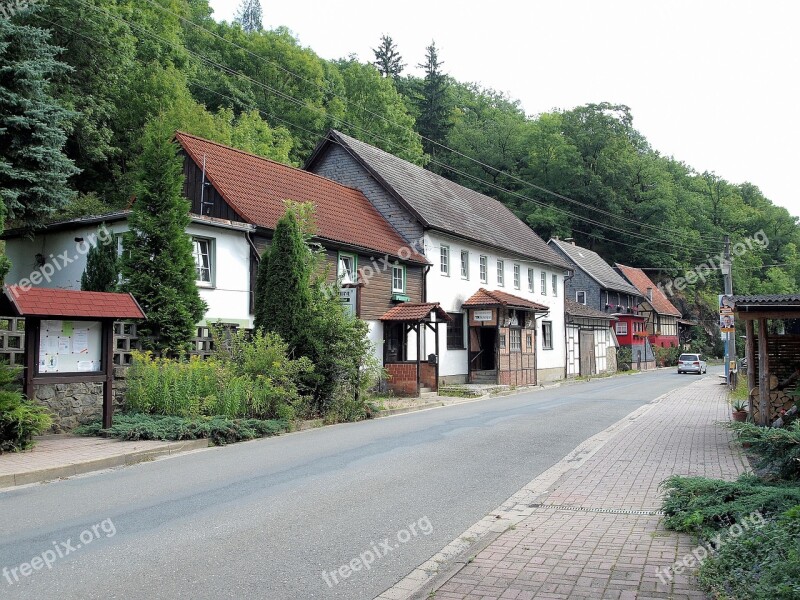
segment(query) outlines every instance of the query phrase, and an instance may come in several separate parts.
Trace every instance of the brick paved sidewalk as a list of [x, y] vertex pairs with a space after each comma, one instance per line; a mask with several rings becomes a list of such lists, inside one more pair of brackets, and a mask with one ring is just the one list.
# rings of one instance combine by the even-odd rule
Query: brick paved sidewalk
[[675, 575], [672, 581], [661, 582], [655, 570], [672, 564], [695, 548], [691, 537], [664, 530], [658, 512], [662, 496], [657, 486], [671, 474], [696, 475], [733, 480], [748, 467], [728, 431], [716, 423], [730, 419], [725, 389], [717, 377], [708, 377], [670, 393], [615, 435], [577, 469], [567, 472], [544, 497], [537, 498], [530, 514], [492, 542], [429, 597], [430, 586], [415, 596], [442, 599], [486, 600], [495, 599], [625, 599], [704, 598], [691, 575]]

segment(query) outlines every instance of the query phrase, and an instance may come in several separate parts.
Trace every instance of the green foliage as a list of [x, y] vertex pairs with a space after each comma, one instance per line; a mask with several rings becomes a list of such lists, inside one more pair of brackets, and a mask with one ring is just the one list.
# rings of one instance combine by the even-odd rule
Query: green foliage
[[0, 362], [0, 453], [21, 451], [33, 447], [33, 436], [41, 434], [52, 426], [52, 420], [49, 412], [46, 408], [31, 401], [26, 400], [21, 392], [20, 377], [20, 369], [13, 368], [4, 362]]
[[87, 254], [86, 267], [81, 278], [81, 290], [86, 291], [115, 292], [118, 286], [119, 270], [116, 241], [112, 231], [108, 230], [104, 223], [98, 231], [97, 244], [92, 247]]
[[382, 34], [379, 47], [376, 49], [372, 49], [375, 57], [373, 64], [383, 77], [398, 78], [407, 64], [402, 62], [402, 58], [397, 49], [396, 45], [390, 36]]
[[677, 347], [654, 347], [656, 361], [659, 366], [673, 366], [677, 365], [678, 359], [681, 353], [681, 349]]
[[236, 442], [277, 435], [289, 430], [289, 423], [285, 420], [233, 419], [222, 417], [206, 417], [190, 418], [132, 413], [116, 415], [112, 428], [103, 429], [101, 421], [77, 428], [74, 433], [78, 435], [95, 436], [107, 436], [129, 441], [148, 440], [181, 440], [208, 439], [215, 445], [224, 445]]
[[617, 366], [618, 370], [623, 371], [631, 371], [633, 362], [632, 353], [632, 349], [629, 347], [620, 346], [617, 350]]
[[766, 483], [753, 475], [747, 474], [732, 482], [698, 477], [687, 477], [673, 476], [661, 484], [666, 495], [662, 507], [666, 515], [665, 524], [669, 529], [689, 533], [694, 533], [707, 540], [719, 529], [729, 527], [757, 511], [767, 520], [800, 503], [800, 487], [787, 483]]
[[8, 218], [21, 226], [32, 229], [43, 224], [47, 217], [66, 204], [74, 194], [68, 184], [68, 179], [79, 171], [64, 153], [67, 126], [74, 114], [63, 106], [53, 95], [49, 81], [54, 76], [68, 70], [68, 66], [58, 60], [59, 49], [49, 43], [49, 31], [37, 27], [19, 24], [0, 17], [0, 195], [4, 200]]
[[183, 181], [181, 160], [176, 153], [177, 149], [156, 120], [148, 130], [143, 151], [137, 166], [137, 197], [129, 217], [130, 232], [124, 240], [125, 252], [122, 259], [123, 289], [132, 293], [148, 317], [139, 327], [151, 349], [164, 355], [180, 356], [186, 353], [196, 324], [205, 314], [206, 304], [200, 297], [196, 282], [196, 272], [190, 237], [185, 232], [190, 221], [188, 203], [182, 196]]
[[451, 124], [450, 120], [452, 105], [449, 93], [450, 82], [448, 77], [442, 70], [443, 61], [439, 61], [438, 50], [433, 41], [426, 49], [425, 62], [416, 66], [424, 70], [424, 77], [417, 90], [415, 100], [418, 112], [417, 123], [417, 130], [423, 138], [422, 143], [427, 154], [434, 156], [438, 153], [436, 143], [445, 143]]
[[800, 420], [795, 420], [786, 428], [761, 427], [751, 423], [741, 423], [731, 422], [727, 425], [737, 434], [739, 441], [750, 444], [750, 451], [759, 457], [758, 468], [767, 469], [779, 477], [789, 480], [800, 480]]
[[250, 33], [257, 32], [263, 30], [262, 15], [262, 8], [259, 0], [242, 0], [236, 14], [234, 22], [240, 25], [245, 33]]

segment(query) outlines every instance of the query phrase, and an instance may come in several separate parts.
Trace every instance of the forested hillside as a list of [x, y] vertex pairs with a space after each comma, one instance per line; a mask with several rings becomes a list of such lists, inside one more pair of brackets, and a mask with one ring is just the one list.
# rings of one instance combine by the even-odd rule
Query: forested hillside
[[[734, 284], [736, 293], [785, 293], [800, 290], [800, 228], [796, 219], [764, 197], [754, 183], [731, 184], [710, 172], [698, 173], [678, 158], [661, 156], [634, 127], [634, 116], [627, 107], [599, 102], [539, 115], [527, 115], [517, 101], [480, 84], [455, 81], [446, 74], [446, 59], [433, 44], [425, 50], [424, 77], [409, 76], [401, 50], [418, 55], [423, 49], [400, 49], [376, 31], [374, 64], [364, 64], [351, 57], [329, 62], [303, 46], [285, 29], [263, 31], [250, 10], [236, 24], [214, 22], [207, 0], [51, 0], [19, 12], [10, 21], [0, 18], [0, 191], [7, 208], [7, 225], [36, 226], [43, 220], [88, 214], [130, 205], [133, 173], [146, 129], [183, 130], [283, 162], [301, 166], [327, 128], [334, 127], [502, 200], [546, 240], [549, 236], [573, 237], [609, 260], [646, 268], [653, 279], [664, 282], [719, 255], [726, 233], [735, 245], [763, 230], [770, 244], [765, 248], [754, 244], [734, 260]], [[38, 126], [50, 128], [48, 153], [60, 147], [59, 130], [67, 161], [37, 164], [46, 175], [20, 175], [24, 161], [15, 151], [29, 134], [20, 120], [30, 118], [32, 93], [40, 111], [50, 111]], [[680, 307], [708, 323], [722, 285], [718, 270], [707, 279], [687, 286], [678, 296]], [[55, 184], [32, 194], [28, 188], [42, 180]]]

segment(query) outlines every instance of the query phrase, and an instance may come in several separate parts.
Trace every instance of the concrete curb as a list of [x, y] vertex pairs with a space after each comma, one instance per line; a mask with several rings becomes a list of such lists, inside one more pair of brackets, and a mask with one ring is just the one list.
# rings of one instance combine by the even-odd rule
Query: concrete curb
[[167, 445], [95, 460], [80, 462], [52, 468], [7, 475], [0, 477], [0, 490], [6, 490], [13, 487], [56, 480], [101, 470], [124, 466], [129, 466], [164, 456], [187, 452], [208, 447], [210, 442], [206, 439], [182, 441], [178, 446], [175, 442], [171, 442]]
[[633, 411], [615, 423], [581, 443], [561, 460], [542, 473], [513, 495], [496, 509], [476, 523], [427, 561], [378, 596], [374, 600], [424, 600], [434, 596], [436, 591], [464, 567], [475, 556], [509, 528], [520, 522], [538, 510], [531, 505], [539, 503], [558, 487], [560, 481], [572, 471], [580, 467], [614, 437], [652, 409], [675, 390], [671, 390]]

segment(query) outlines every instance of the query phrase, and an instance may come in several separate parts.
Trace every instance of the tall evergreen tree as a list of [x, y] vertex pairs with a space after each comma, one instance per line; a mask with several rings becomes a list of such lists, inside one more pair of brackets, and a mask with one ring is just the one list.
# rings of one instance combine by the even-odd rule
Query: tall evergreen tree
[[308, 354], [308, 333], [310, 328], [311, 276], [309, 250], [305, 242], [301, 225], [293, 211], [288, 210], [277, 223], [269, 253], [269, 259], [260, 289], [263, 295], [255, 300], [262, 305], [255, 310], [261, 314], [260, 324], [264, 330], [278, 333], [289, 345], [290, 350], [299, 356]]
[[48, 43], [49, 33], [41, 28], [19, 24], [0, 17], [0, 194], [4, 198], [8, 218], [25, 227], [32, 229], [40, 225], [54, 212], [65, 205], [73, 195], [66, 181], [79, 171], [63, 152], [67, 137], [65, 130], [73, 114], [62, 106], [51, 94], [49, 79], [69, 68], [56, 58], [60, 50]]
[[451, 103], [448, 97], [449, 78], [442, 70], [443, 61], [439, 61], [436, 43], [432, 41], [431, 45], [426, 48], [425, 62], [417, 65], [425, 71], [425, 76], [420, 87], [417, 103], [419, 114], [417, 121], [418, 132], [426, 139], [422, 140], [425, 151], [431, 156], [435, 156], [437, 147], [435, 143], [444, 143], [450, 128], [450, 121]]
[[[114, 244], [113, 231], [107, 236], [98, 236], [98, 243], [90, 249], [87, 255], [86, 267], [81, 278], [81, 291], [115, 292], [118, 286], [119, 268], [116, 243]], [[100, 231], [105, 231], [105, 224], [102, 224]], [[102, 243], [100, 239], [106, 239], [109, 243]]]
[[402, 58], [397, 49], [397, 47], [390, 36], [382, 34], [380, 46], [376, 49], [372, 49], [375, 56], [374, 64], [382, 76], [396, 78], [400, 75], [406, 65], [402, 62]]
[[149, 125], [143, 141], [143, 151], [138, 160], [136, 172], [136, 197], [129, 219], [130, 232], [126, 238], [122, 263], [123, 289], [132, 293], [144, 310], [148, 319], [139, 327], [142, 333], [150, 338], [147, 342], [152, 350], [165, 356], [179, 356], [185, 353], [194, 334], [196, 324], [204, 315], [207, 306], [200, 297], [196, 283], [196, 271], [191, 240], [185, 231], [190, 222], [188, 201], [182, 197], [183, 177], [181, 160], [177, 154], [177, 148], [159, 121]]
[[[5, 254], [5, 249], [3, 246], [0, 250], [0, 285], [4, 284], [4, 279], [10, 269], [11, 265], [10, 261]], [[4, 231], [5, 218], [6, 214], [5, 203], [0, 195], [0, 233]]]
[[240, 6], [234, 19], [236, 23], [240, 24], [243, 30], [248, 33], [263, 30], [263, 18], [260, 0], [242, 0]]

